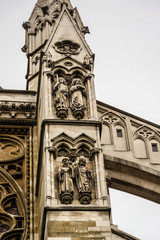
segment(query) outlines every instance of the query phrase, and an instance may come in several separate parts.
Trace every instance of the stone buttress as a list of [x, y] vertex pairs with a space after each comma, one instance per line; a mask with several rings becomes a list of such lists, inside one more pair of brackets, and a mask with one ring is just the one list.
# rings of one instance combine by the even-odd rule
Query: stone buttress
[[100, 135], [101, 125], [98, 120], [95, 95], [93, 70], [94, 62], [94, 55], [90, 49], [85, 39], [85, 34], [90, 32], [88, 27], [84, 26], [76, 8], [73, 8], [69, 0], [61, 0], [53, 1], [41, 0], [37, 2], [29, 20], [22, 25], [26, 31], [26, 41], [23, 51], [26, 52], [28, 58], [27, 83], [27, 90], [32, 90], [37, 91], [37, 106], [38, 156], [38, 161], [36, 181], [36, 195], [37, 201], [35, 205], [35, 213], [38, 217], [35, 218], [35, 232], [34, 239], [43, 239], [47, 240], [60, 239], [66, 240], [89, 239], [111, 239], [110, 220], [110, 208], [107, 189], [104, 174], [104, 168], [103, 157], [100, 145]]

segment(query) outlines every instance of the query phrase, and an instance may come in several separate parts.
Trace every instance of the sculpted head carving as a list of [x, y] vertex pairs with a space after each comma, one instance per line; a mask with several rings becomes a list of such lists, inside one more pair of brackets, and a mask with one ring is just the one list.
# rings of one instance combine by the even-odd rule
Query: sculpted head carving
[[86, 161], [85, 158], [81, 157], [80, 156], [79, 162], [79, 166], [85, 166], [86, 165]]
[[68, 158], [64, 158], [62, 161], [63, 166], [66, 167], [69, 165], [69, 159]]

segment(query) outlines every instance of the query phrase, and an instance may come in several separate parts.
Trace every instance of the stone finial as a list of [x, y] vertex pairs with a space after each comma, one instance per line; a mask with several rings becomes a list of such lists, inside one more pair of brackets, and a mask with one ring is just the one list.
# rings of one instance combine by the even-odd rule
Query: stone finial
[[[53, 2], [55, 1], [56, 3], [56, 0], [37, 0], [37, 4], [42, 7], [45, 6], [49, 5]], [[70, 0], [59, 0], [59, 2], [68, 4], [69, 7], [71, 5]]]

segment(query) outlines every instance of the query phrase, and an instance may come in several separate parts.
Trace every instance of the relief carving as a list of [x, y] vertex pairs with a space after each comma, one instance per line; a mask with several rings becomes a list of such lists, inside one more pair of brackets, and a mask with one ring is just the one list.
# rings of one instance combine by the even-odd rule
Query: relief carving
[[80, 157], [79, 161], [75, 169], [75, 173], [76, 183], [79, 193], [79, 200], [81, 204], [90, 204], [92, 199], [91, 197], [92, 189], [91, 185], [92, 177], [91, 171], [86, 167], [86, 161], [84, 157]]
[[62, 204], [71, 204], [73, 200], [74, 190], [73, 184], [74, 172], [71, 164], [68, 158], [64, 158], [62, 161], [62, 163], [63, 165], [59, 168], [58, 173], [59, 191], [60, 200]]
[[10, 114], [11, 118], [15, 118], [18, 113], [19, 113], [23, 116], [21, 117], [25, 116], [25, 118], [32, 118], [32, 120], [35, 116], [35, 114], [36, 104], [32, 102], [33, 103], [29, 102], [16, 102], [0, 101], [0, 113], [4, 115], [5, 117], [5, 113], [6, 114], [8, 118], [8, 113]]
[[85, 58], [84, 56], [84, 60], [83, 64], [84, 68], [91, 71], [92, 70], [93, 62], [93, 57], [88, 56], [88, 54], [86, 54]]
[[54, 47], [57, 52], [66, 55], [64, 56], [69, 56], [79, 54], [79, 53], [81, 49], [79, 44], [77, 43], [72, 43], [74, 42], [67, 40], [63, 40], [65, 41], [55, 43]]
[[74, 117], [78, 119], [78, 120], [83, 118], [84, 116], [84, 112], [85, 106], [84, 102], [83, 97], [85, 94], [85, 87], [81, 80], [82, 79], [77, 78], [75, 79], [74, 79], [71, 85], [70, 91], [71, 93], [71, 109]]
[[55, 92], [55, 103], [56, 113], [57, 117], [63, 119], [67, 117], [68, 115], [68, 87], [65, 79], [61, 77], [58, 77], [58, 74], [57, 76], [57, 80], [54, 86], [53, 87], [53, 92]]
[[0, 136], [0, 163], [10, 163], [11, 161], [14, 162], [19, 159], [24, 155], [24, 147], [22, 143], [16, 139], [15, 138], [7, 137], [3, 136]]
[[84, 35], [88, 33], [89, 34], [90, 34], [89, 27], [88, 26], [84, 26], [81, 30]]

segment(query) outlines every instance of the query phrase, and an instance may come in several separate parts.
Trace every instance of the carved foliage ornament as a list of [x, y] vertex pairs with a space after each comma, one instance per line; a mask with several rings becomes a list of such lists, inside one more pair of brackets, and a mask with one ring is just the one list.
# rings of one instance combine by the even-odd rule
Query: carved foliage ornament
[[77, 43], [73, 43], [72, 41], [68, 40], [63, 40], [65, 41], [57, 42], [55, 43], [54, 47], [57, 52], [66, 55], [64, 56], [69, 56], [78, 54], [79, 53], [81, 49], [79, 44]]

